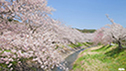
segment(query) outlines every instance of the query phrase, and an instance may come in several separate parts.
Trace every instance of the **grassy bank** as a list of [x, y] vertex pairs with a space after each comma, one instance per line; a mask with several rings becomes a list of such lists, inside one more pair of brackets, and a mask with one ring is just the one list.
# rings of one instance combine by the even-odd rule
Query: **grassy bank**
[[84, 43], [71, 44], [69, 45], [71, 48], [75, 48], [75, 49], [79, 47], [85, 46], [86, 47], [90, 47], [92, 43], [86, 42]]
[[63, 61], [66, 57], [67, 57], [75, 52], [84, 48], [90, 47], [92, 43], [90, 43], [84, 42], [86, 43], [80, 43], [67, 45], [72, 48], [71, 50], [66, 48], [63, 50], [66, 50], [65, 53], [61, 53]]
[[71, 71], [118, 71], [118, 68], [122, 68], [126, 69], [126, 49], [118, 50], [118, 49], [117, 45], [112, 46], [106, 45], [108, 46], [101, 46], [103, 45], [95, 47], [94, 47], [86, 50], [80, 53], [79, 57], [78, 58], [74, 63], [73, 66], [73, 70]]

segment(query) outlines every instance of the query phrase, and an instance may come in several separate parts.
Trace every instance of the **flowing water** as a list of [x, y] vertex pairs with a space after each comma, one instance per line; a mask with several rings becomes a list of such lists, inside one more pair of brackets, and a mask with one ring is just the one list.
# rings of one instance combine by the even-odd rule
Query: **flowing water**
[[[77, 51], [67, 57], [64, 62], [60, 63], [63, 64], [66, 60], [67, 64], [66, 62], [65, 67], [69, 68], [69, 70], [72, 69], [72, 63], [76, 60], [79, 53], [85, 49], [81, 49]], [[55, 71], [65, 71], [62, 69], [60, 69], [60, 67], [56, 67], [52, 70]]]

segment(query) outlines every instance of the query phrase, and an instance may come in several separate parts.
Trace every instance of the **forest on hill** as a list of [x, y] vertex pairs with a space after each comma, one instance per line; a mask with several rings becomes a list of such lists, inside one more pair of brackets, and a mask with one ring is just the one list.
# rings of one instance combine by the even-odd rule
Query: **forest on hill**
[[97, 29], [76, 29], [83, 33], [94, 33], [96, 30]]

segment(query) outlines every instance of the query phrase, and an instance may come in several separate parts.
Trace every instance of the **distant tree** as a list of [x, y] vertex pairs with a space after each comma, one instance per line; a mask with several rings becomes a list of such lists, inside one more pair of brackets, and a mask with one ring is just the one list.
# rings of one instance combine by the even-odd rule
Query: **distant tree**
[[82, 29], [76, 29], [83, 33], [93, 33], [97, 30], [93, 29], [86, 29], [80, 30]]
[[105, 28], [101, 28], [97, 30], [96, 30], [94, 34], [95, 35], [93, 39], [94, 44], [98, 45], [96, 44], [102, 44], [107, 45], [108, 43], [107, 39], [103, 36], [105, 35], [104, 32]]

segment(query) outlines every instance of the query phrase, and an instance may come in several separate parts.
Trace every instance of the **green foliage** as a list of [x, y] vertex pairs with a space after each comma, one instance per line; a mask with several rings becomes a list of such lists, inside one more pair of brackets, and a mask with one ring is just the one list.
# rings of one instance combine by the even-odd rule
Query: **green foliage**
[[7, 68], [7, 64], [0, 63], [0, 71], [5, 70], [10, 70], [8, 69]]
[[57, 44], [55, 49], [58, 49], [59, 47]]

